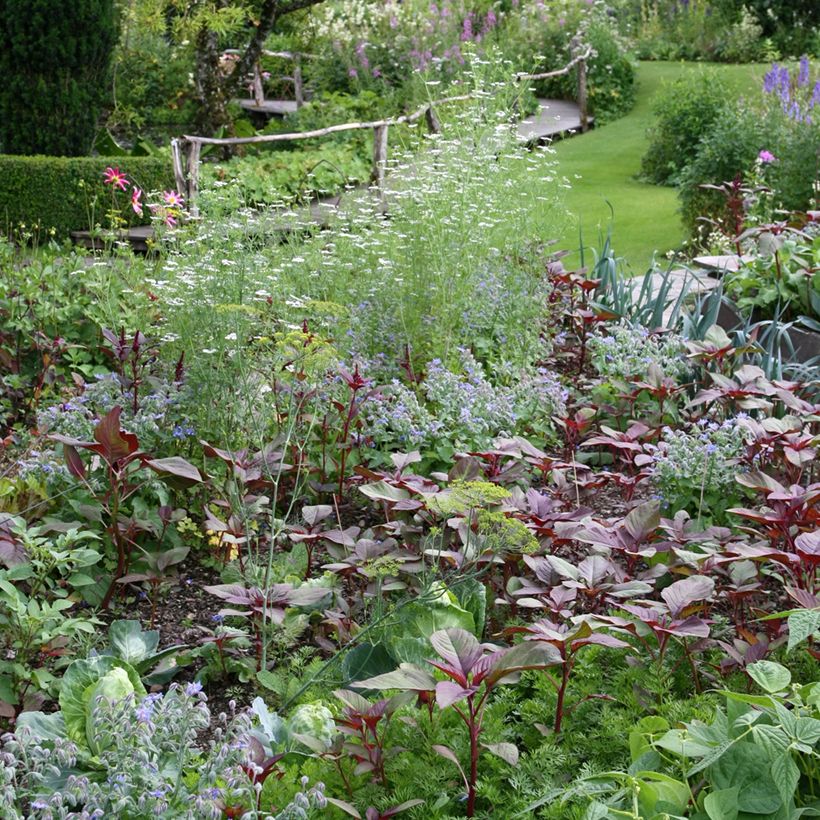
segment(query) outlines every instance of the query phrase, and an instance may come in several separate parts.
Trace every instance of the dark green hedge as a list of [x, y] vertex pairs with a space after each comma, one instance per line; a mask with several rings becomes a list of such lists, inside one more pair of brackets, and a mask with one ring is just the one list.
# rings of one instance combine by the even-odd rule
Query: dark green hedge
[[[110, 223], [107, 216], [112, 206], [112, 189], [103, 183], [105, 169], [110, 166], [119, 167], [133, 183], [146, 192], [170, 189], [174, 187], [171, 160], [154, 157], [63, 157], [0, 155], [0, 233], [16, 233], [23, 223], [27, 229], [36, 228], [42, 236], [53, 230], [56, 236], [64, 238], [73, 230], [87, 229], [95, 224], [106, 226]], [[130, 209], [130, 191], [118, 191], [115, 200], [119, 212], [131, 225], [148, 222], [148, 213], [141, 219]]]
[[100, 113], [111, 93], [110, 72], [112, 56], [119, 37], [118, 2], [109, 0], [0, 0], [0, 150], [9, 154], [30, 155], [36, 154], [85, 156], [91, 149]]

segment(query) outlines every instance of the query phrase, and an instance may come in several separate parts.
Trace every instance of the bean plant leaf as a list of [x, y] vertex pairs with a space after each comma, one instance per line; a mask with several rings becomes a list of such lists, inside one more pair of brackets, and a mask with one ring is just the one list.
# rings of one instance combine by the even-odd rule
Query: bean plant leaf
[[705, 798], [704, 807], [710, 820], [737, 820], [738, 814], [738, 787], [730, 787], [732, 788], [719, 790], [712, 792]]
[[788, 627], [789, 631], [788, 644], [787, 648], [789, 652], [802, 643], [820, 631], [820, 608], [816, 609], [804, 610], [798, 610], [791, 613], [788, 617]]
[[756, 814], [769, 814], [778, 810], [782, 803], [780, 792], [771, 772], [771, 758], [758, 744], [742, 741], [736, 743], [712, 765], [710, 770], [712, 783], [719, 789], [738, 787], [738, 811]]
[[787, 805], [794, 798], [800, 778], [800, 771], [796, 763], [789, 752], [785, 751], [784, 753], [777, 756], [774, 760], [771, 767], [772, 778], [778, 789], [782, 802]]
[[762, 660], [749, 665], [747, 671], [751, 678], [763, 689], [769, 693], [774, 693], [782, 691], [787, 688], [791, 681], [791, 673], [783, 665], [770, 661]]

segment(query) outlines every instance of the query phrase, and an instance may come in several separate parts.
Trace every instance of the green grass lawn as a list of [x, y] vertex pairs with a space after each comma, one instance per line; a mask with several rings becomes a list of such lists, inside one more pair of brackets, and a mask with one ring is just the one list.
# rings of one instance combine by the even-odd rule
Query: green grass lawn
[[[700, 70], [700, 64], [687, 63], [643, 62], [638, 67], [636, 104], [628, 115], [601, 128], [555, 144], [560, 172], [572, 185], [566, 196], [567, 206], [576, 219], [560, 238], [562, 247], [578, 247], [580, 227], [586, 247], [597, 247], [599, 234], [605, 235], [612, 217], [613, 248], [618, 255], [624, 257], [637, 274], [647, 269], [655, 252], [660, 255], [681, 245], [685, 235], [677, 210], [676, 190], [637, 181], [641, 158], [647, 146], [647, 131], [652, 121], [651, 108], [653, 99], [665, 81], [672, 81], [686, 72]], [[767, 67], [759, 65], [717, 65], [716, 67], [737, 90], [739, 95], [755, 93]], [[578, 257], [573, 254], [568, 263], [577, 263]]]

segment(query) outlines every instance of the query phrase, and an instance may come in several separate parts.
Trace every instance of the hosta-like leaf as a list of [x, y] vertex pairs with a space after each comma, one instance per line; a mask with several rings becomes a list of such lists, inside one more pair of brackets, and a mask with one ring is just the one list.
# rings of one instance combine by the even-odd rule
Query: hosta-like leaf
[[146, 460], [145, 464], [151, 469], [162, 477], [181, 486], [188, 486], [198, 483], [202, 483], [204, 479], [201, 473], [198, 469], [183, 458], [174, 456], [166, 458]]
[[483, 653], [478, 640], [470, 633], [463, 629], [455, 628], [450, 628], [434, 632], [430, 637], [430, 643], [437, 654], [462, 675], [466, 679]]
[[714, 791], [707, 795], [704, 802], [704, 808], [710, 820], [737, 820], [738, 812], [737, 797], [738, 799], [738, 787], [731, 787], [731, 788]]
[[465, 699], [477, 691], [475, 687], [463, 687], [452, 681], [439, 681], [435, 687], [437, 705], [442, 709], [446, 708]]
[[426, 671], [412, 664], [403, 663], [395, 670], [352, 683], [349, 686], [362, 689], [374, 689], [379, 690], [394, 689], [414, 691], [433, 691], [436, 687], [436, 679]]
[[715, 588], [715, 582], [706, 576], [694, 575], [676, 582], [662, 590], [661, 596], [668, 606], [673, 616], [678, 617], [688, 607], [694, 603], [699, 602], [711, 597]]

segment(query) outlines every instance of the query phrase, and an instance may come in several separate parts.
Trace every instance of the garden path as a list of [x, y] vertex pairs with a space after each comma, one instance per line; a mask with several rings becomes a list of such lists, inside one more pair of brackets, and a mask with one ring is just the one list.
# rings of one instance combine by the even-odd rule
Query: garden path
[[[556, 100], [538, 98], [539, 111], [519, 122], [518, 131], [519, 138], [529, 143], [539, 142], [543, 140], [563, 134], [581, 132], [581, 114], [579, 105], [576, 101]], [[589, 124], [593, 124], [593, 119], [589, 118]]]

